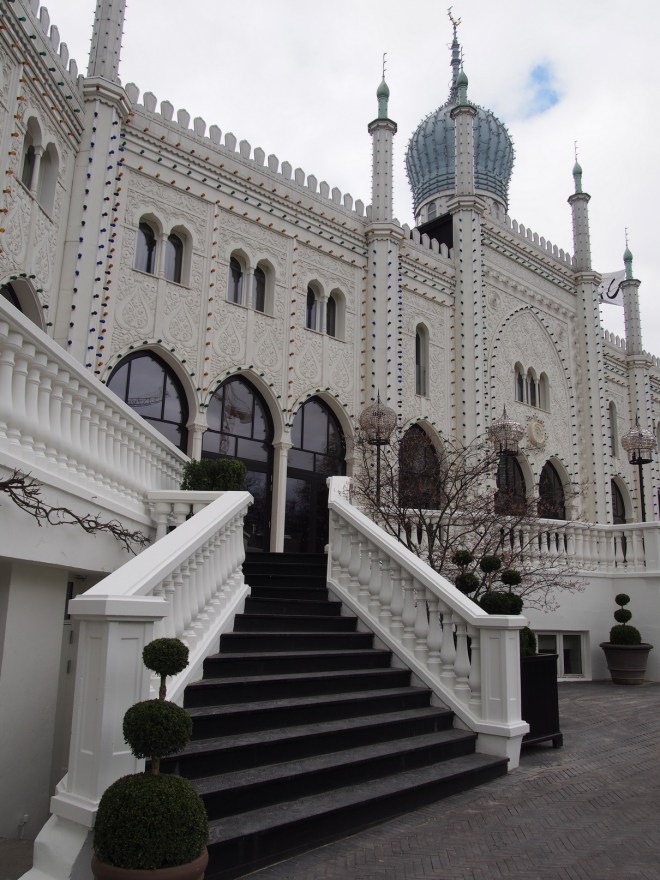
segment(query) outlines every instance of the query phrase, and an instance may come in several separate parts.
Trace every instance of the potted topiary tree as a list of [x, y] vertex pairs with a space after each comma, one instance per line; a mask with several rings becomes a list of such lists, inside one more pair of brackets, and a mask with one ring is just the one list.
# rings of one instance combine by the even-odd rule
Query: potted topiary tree
[[630, 597], [625, 594], [618, 594], [614, 600], [619, 607], [614, 613], [616, 624], [611, 628], [609, 642], [604, 642], [599, 645], [604, 651], [612, 682], [619, 684], [635, 685], [643, 683], [646, 670], [648, 655], [653, 646], [648, 643], [643, 642], [639, 630], [628, 624], [633, 614], [625, 607], [630, 601]]
[[202, 880], [207, 862], [208, 823], [204, 804], [190, 781], [177, 775], [160, 774], [160, 759], [182, 750], [192, 735], [192, 720], [184, 709], [166, 700], [165, 678], [181, 671], [188, 665], [188, 649], [179, 639], [161, 638], [153, 641], [144, 648], [143, 659], [146, 667], [161, 676], [159, 699], [139, 702], [125, 712], [123, 726], [124, 738], [137, 758], [150, 758], [150, 768], [144, 772], [122, 777], [108, 787], [101, 798], [95, 822], [92, 870], [97, 880], [126, 880], [147, 874], [153, 880]]

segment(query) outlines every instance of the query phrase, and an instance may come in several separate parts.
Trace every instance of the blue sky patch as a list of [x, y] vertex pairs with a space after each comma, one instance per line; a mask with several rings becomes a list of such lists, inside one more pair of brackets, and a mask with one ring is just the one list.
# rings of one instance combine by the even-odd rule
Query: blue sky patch
[[527, 107], [527, 116], [529, 117], [541, 114], [555, 106], [560, 101], [560, 94], [554, 83], [554, 76], [550, 63], [543, 63], [535, 66], [530, 72], [528, 86], [532, 94]]

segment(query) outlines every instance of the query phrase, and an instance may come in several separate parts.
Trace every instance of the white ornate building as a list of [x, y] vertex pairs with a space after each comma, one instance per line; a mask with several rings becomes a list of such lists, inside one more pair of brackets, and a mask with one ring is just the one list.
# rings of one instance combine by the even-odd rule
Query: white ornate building
[[[4, 162], [0, 228], [2, 473], [19, 466], [41, 479], [52, 497], [147, 530], [156, 526], [146, 490], [175, 490], [184, 456], [229, 455], [246, 460], [254, 503], [248, 515], [249, 545], [255, 549], [321, 549], [327, 541], [326, 476], [352, 472], [351, 450], [359, 412], [379, 395], [396, 411], [402, 429], [418, 425], [441, 447], [443, 435], [468, 442], [487, 429], [503, 408], [526, 428], [515, 477], [528, 495], [542, 493], [556, 517], [611, 526], [640, 521], [639, 482], [619, 442], [635, 420], [653, 432], [660, 416], [660, 365], [642, 349], [638, 288], [628, 251], [622, 285], [627, 340], [603, 332], [599, 320], [597, 268], [591, 266], [587, 195], [577, 163], [570, 203], [575, 253], [567, 254], [506, 215], [514, 148], [503, 123], [471, 101], [454, 32], [451, 92], [446, 102], [422, 121], [411, 139], [406, 158], [417, 226], [411, 230], [392, 219], [392, 144], [398, 128], [388, 115], [388, 85], [379, 85], [376, 117], [368, 123], [373, 159], [372, 196], [368, 206], [219, 129], [119, 80], [124, 0], [98, 0], [88, 71], [81, 75], [38, 0], [6, 1], [0, 32], [0, 145]], [[0, 508], [0, 714], [3, 720], [1, 836], [34, 835], [45, 816], [45, 794], [66, 766], [71, 622], [62, 623], [66, 597], [90, 586], [126, 559], [110, 539], [89, 539], [37, 526], [5, 501]], [[591, 586], [550, 618], [535, 617], [532, 624], [565, 651], [567, 673], [603, 675], [595, 649], [609, 629], [616, 583], [611, 577], [616, 559], [593, 560]], [[657, 565], [648, 564], [658, 531], [648, 524], [636, 617], [647, 617], [647, 639], [658, 633]], [[29, 772], [15, 773], [10, 755], [21, 750], [28, 727], [42, 730]], [[645, 468], [646, 518], [658, 520], [656, 463]], [[582, 487], [578, 502], [563, 502], [563, 487]]]

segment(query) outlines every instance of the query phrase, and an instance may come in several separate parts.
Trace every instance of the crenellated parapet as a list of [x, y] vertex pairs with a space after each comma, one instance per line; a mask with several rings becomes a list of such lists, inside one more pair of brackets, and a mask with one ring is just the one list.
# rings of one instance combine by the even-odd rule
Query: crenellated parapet
[[511, 233], [511, 237], [523, 242], [526, 247], [531, 246], [530, 250], [539, 251], [545, 256], [570, 268], [574, 268], [574, 259], [570, 253], [565, 251], [523, 225], [492, 204], [487, 212], [487, 218], [495, 224]]

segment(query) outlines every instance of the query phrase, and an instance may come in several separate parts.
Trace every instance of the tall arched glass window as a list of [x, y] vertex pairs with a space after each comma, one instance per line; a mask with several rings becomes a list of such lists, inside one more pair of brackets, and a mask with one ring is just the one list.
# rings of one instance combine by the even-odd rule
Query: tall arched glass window
[[306, 327], [315, 330], [317, 329], [317, 295], [313, 288], [309, 286], [307, 291], [306, 310]]
[[51, 213], [54, 206], [57, 180], [59, 171], [59, 158], [54, 144], [49, 143], [42, 154], [39, 171], [39, 178], [37, 188], [37, 199], [42, 208], [47, 212]]
[[519, 515], [523, 513], [526, 505], [526, 486], [521, 467], [514, 454], [505, 452], [501, 455], [499, 460], [496, 479], [497, 489], [494, 500], [495, 512], [499, 514], [510, 515]]
[[425, 327], [419, 325], [416, 330], [415, 345], [415, 390], [417, 395], [428, 396], [428, 333]]
[[565, 520], [566, 516], [564, 488], [560, 477], [555, 468], [550, 462], [546, 462], [540, 475], [539, 488], [538, 515], [546, 519]]
[[253, 309], [260, 312], [265, 312], [266, 294], [266, 276], [264, 271], [261, 267], [257, 267], [254, 272], [253, 291]]
[[128, 356], [115, 368], [107, 384], [110, 389], [182, 451], [187, 452], [187, 438], [188, 406], [183, 386], [172, 369], [153, 352], [141, 351]]
[[230, 261], [228, 283], [228, 293], [227, 297], [228, 301], [237, 304], [242, 304], [243, 271], [240, 263], [235, 257], [231, 257]]
[[12, 304], [17, 309], [22, 312], [23, 310], [21, 307], [18, 295], [11, 284], [7, 284], [0, 286], [0, 296]]
[[164, 276], [166, 280], [181, 284], [184, 249], [183, 240], [177, 235], [173, 233], [169, 235], [165, 244], [165, 257]]
[[532, 406], [537, 406], [537, 384], [536, 377], [533, 370], [530, 368], [527, 373], [526, 392], [526, 402]]
[[270, 524], [271, 506], [273, 425], [269, 410], [261, 394], [247, 381], [238, 375], [225, 381], [215, 392], [207, 409], [207, 429], [203, 436], [202, 447], [202, 457], [228, 457], [241, 459], [247, 467], [247, 489], [253, 496], [254, 502], [246, 516], [244, 527], [248, 549], [268, 550], [270, 545]]
[[610, 448], [611, 455], [614, 457], [618, 457], [618, 430], [616, 404], [612, 401], [610, 401], [608, 410], [609, 416], [609, 426]]
[[[28, 190], [31, 188], [33, 178], [36, 154], [35, 153], [35, 149], [31, 142], [26, 145], [23, 160], [23, 165], [21, 175], [21, 181]], [[26, 141], [29, 136], [30, 135], [26, 135]]]
[[622, 493], [615, 481], [612, 479], [611, 484], [612, 508], [613, 512], [613, 525], [621, 525], [626, 523], [625, 505]]
[[419, 425], [413, 425], [405, 434], [401, 442], [399, 452], [399, 506], [429, 510], [438, 509], [442, 499], [441, 472], [441, 463], [437, 452], [430, 438]]
[[151, 226], [145, 222], [140, 222], [138, 230], [136, 250], [135, 265], [136, 269], [149, 274], [155, 274], [156, 242], [155, 234]]
[[326, 332], [329, 336], [336, 337], [337, 303], [334, 295], [330, 294], [327, 301], [326, 312]]
[[548, 377], [546, 373], [540, 373], [538, 388], [539, 399], [538, 404], [540, 408], [546, 411], [550, 411], [550, 394]]
[[525, 402], [525, 379], [523, 369], [520, 364], [516, 364], [515, 369], [515, 399], [520, 402]]

